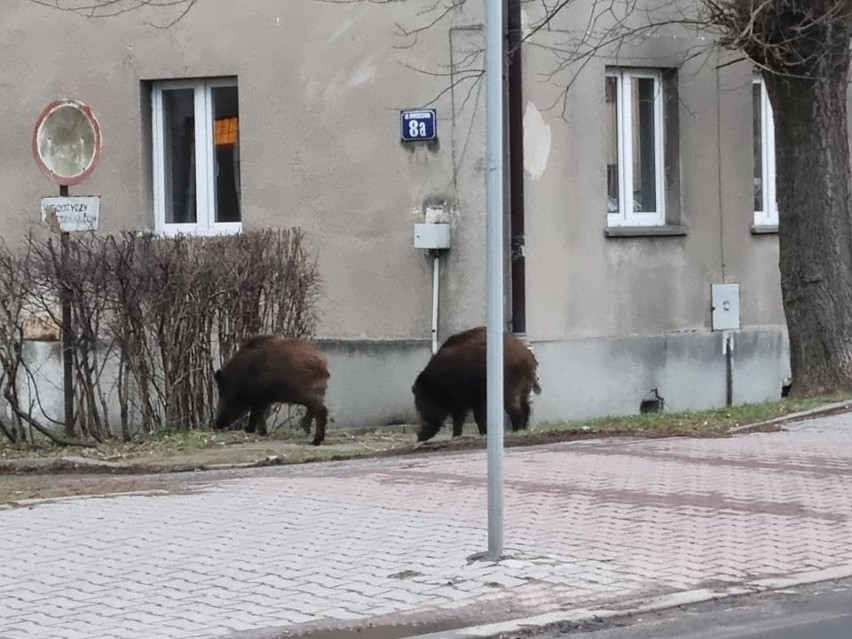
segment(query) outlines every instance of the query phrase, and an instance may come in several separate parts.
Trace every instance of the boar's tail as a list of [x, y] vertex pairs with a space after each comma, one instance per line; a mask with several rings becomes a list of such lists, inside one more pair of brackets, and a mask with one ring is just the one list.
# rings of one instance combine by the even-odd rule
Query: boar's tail
[[537, 371], [534, 374], [532, 390], [536, 395], [541, 395], [541, 389], [539, 377]]
[[539, 363], [532, 348], [529, 346], [526, 347], [532, 357], [534, 364], [533, 370], [534, 378], [532, 389], [534, 393], [538, 395], [541, 394], [541, 387], [539, 382], [539, 378], [537, 369]]

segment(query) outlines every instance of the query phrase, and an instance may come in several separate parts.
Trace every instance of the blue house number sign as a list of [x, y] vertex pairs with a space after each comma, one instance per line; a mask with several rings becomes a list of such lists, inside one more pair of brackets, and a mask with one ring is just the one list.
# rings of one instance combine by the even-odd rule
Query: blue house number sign
[[401, 111], [401, 136], [402, 140], [407, 142], [416, 141], [433, 140], [437, 138], [437, 118], [435, 109], [421, 109], [419, 110], [405, 110]]

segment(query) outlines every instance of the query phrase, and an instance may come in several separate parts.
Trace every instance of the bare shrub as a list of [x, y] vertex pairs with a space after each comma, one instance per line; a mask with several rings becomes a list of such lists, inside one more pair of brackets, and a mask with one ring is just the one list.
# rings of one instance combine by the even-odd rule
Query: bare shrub
[[27, 242], [27, 252], [36, 306], [63, 330], [59, 301], [61, 297], [60, 292], [64, 292], [70, 302], [74, 341], [73, 347], [76, 433], [87, 439], [102, 441], [111, 436], [107, 396], [108, 388], [101, 382], [111, 351], [111, 343], [101, 339], [110, 299], [111, 274], [105, 266], [101, 248], [103, 240], [91, 235], [72, 237], [64, 257], [56, 239], [39, 240], [30, 235]]
[[[24, 358], [25, 326], [32, 332], [51, 333], [50, 317], [45, 317], [44, 310], [48, 296], [38, 266], [38, 260], [33, 251], [34, 243], [29, 237], [20, 250], [12, 250], [0, 240], [0, 396], [9, 421], [0, 416], [0, 433], [15, 444], [33, 440], [33, 431], [37, 431], [58, 443], [82, 445], [86, 442], [66, 438], [56, 432], [42, 408], [33, 373]], [[20, 387], [26, 383], [28, 387], [27, 399], [21, 396]]]
[[16, 382], [21, 365], [22, 330], [20, 325], [29, 286], [26, 270], [26, 261], [10, 251], [4, 242], [0, 239], [0, 391], [4, 401], [11, 410], [11, 419], [8, 424], [0, 418], [0, 432], [13, 443], [22, 442], [26, 436], [22, 418], [17, 409], [20, 405]]
[[[22, 308], [29, 301], [61, 326], [57, 302], [60, 291], [66, 291], [71, 302], [74, 352], [75, 432], [85, 439], [100, 441], [118, 434], [128, 440], [138, 428], [149, 433], [163, 428], [184, 429], [206, 427], [212, 420], [216, 399], [212, 373], [248, 337], [263, 331], [312, 338], [317, 323], [316, 304], [320, 283], [317, 265], [300, 229], [251, 231], [234, 236], [165, 238], [133, 232], [101, 236], [92, 235], [72, 236], [64, 260], [56, 240], [29, 239], [17, 254], [0, 245], [0, 387], [14, 414], [27, 413], [17, 399], [15, 381], [27, 367], [20, 356], [23, 339], [20, 328]], [[19, 427], [0, 425], [9, 439], [19, 438]], [[118, 404], [118, 420], [110, 408]]]

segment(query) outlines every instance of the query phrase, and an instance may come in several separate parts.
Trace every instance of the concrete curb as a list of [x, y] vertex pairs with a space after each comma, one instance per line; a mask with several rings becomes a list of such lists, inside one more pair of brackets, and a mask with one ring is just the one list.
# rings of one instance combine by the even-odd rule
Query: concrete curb
[[621, 618], [665, 610], [687, 605], [783, 589], [798, 586], [852, 577], [852, 565], [843, 565], [832, 568], [798, 573], [785, 577], [775, 577], [750, 581], [724, 588], [689, 590], [651, 598], [641, 598], [613, 606], [594, 608], [582, 608], [501, 622], [426, 634], [410, 635], [404, 639], [492, 639], [505, 634], [535, 631], [543, 631], [550, 627], [556, 628], [564, 625]]
[[789, 423], [852, 411], [852, 401], [846, 401], [838, 402], [791, 414], [754, 423], [733, 427], [727, 431], [731, 434], [746, 433], [767, 426], [778, 425]]

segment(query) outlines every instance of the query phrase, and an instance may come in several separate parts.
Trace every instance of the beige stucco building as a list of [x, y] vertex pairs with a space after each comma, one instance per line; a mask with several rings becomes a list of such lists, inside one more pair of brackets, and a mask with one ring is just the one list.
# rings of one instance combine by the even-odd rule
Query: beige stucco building
[[[439, 338], [485, 321], [484, 91], [481, 83], [482, 3], [469, 0], [425, 30], [417, 30], [443, 13], [433, 2], [346, 3], [311, 0], [198, 1], [176, 25], [160, 29], [176, 11], [144, 9], [102, 19], [90, 19], [20, 0], [0, 4], [0, 91], [5, 134], [0, 162], [3, 237], [17, 237], [40, 222], [39, 198], [56, 192], [32, 161], [31, 138], [35, 118], [48, 102], [67, 96], [92, 106], [103, 132], [103, 153], [97, 170], [71, 193], [101, 196], [101, 234], [137, 227], [168, 232], [225, 233], [268, 226], [301, 226], [316, 249], [324, 283], [318, 341], [333, 363], [329, 403], [338, 425], [380, 424], [413, 419], [410, 384], [431, 353], [433, 262], [429, 252], [414, 246], [414, 224], [441, 220], [451, 224], [451, 248], [440, 257]], [[730, 59], [708, 48], [708, 35], [676, 30], [633, 34], [615, 47], [599, 49], [547, 80], [560, 59], [553, 55], [580, 36], [565, 25], [588, 23], [591, 0], [585, 0], [535, 33], [540, 7], [524, 2], [520, 20], [526, 36], [519, 67], [509, 67], [508, 136], [515, 149], [507, 159], [514, 197], [507, 195], [506, 237], [523, 208], [523, 246], [515, 250], [515, 287], [507, 269], [507, 327], [522, 331], [541, 362], [542, 395], [535, 399], [533, 422], [635, 412], [653, 387], [672, 411], [778, 398], [789, 369], [780, 292], [768, 103], [747, 62], [718, 65]], [[401, 142], [400, 109], [428, 107], [437, 112], [437, 141]], [[714, 329], [710, 297], [713, 284], [739, 284], [730, 313], [740, 324], [729, 332]], [[708, 51], [685, 61], [700, 46]]]

